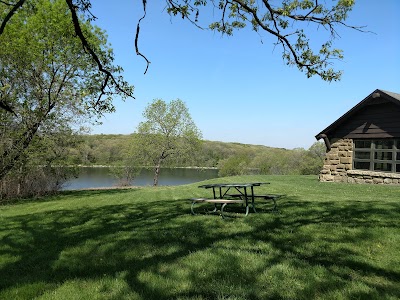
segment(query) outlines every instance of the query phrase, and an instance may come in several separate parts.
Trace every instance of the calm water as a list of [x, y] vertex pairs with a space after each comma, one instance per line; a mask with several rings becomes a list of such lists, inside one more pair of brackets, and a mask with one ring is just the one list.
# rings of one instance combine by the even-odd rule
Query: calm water
[[[108, 187], [117, 186], [118, 180], [109, 173], [109, 168], [98, 168], [88, 167], [86, 168], [82, 168], [79, 177], [69, 181], [64, 185], [63, 190], [70, 190], [90, 188]], [[195, 169], [161, 169], [159, 179], [159, 185], [178, 185], [198, 182], [204, 180], [218, 177], [218, 170], [214, 169], [207, 169], [203, 170]], [[153, 170], [142, 170], [139, 176], [133, 181], [132, 185], [141, 186], [153, 185]]]

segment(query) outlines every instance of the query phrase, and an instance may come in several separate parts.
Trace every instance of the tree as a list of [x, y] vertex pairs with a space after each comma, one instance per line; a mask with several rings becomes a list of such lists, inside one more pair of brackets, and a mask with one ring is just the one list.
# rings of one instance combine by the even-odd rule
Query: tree
[[304, 156], [302, 160], [302, 174], [319, 174], [322, 168], [324, 159], [326, 154], [326, 147], [324, 143], [320, 141], [316, 142], [312, 145], [310, 147]]
[[147, 106], [143, 114], [145, 120], [138, 125], [136, 141], [136, 146], [141, 148], [140, 152], [145, 162], [151, 164], [155, 167], [154, 174], [154, 186], [158, 186], [158, 179], [161, 165], [172, 158], [193, 156], [199, 145], [201, 133], [194, 123], [184, 102], [180, 99], [172, 100], [169, 104], [160, 99], [155, 99], [152, 103]]
[[[196, 25], [201, 17], [201, 8], [212, 5], [219, 16], [216, 20], [211, 22], [208, 27], [223, 34], [232, 35], [235, 30], [239, 30], [249, 26], [257, 33], [266, 33], [275, 39], [274, 45], [282, 48], [282, 56], [287, 65], [297, 66], [300, 71], [305, 72], [307, 77], [318, 75], [325, 81], [339, 80], [342, 73], [331, 68], [332, 62], [343, 57], [342, 50], [333, 48], [333, 40], [339, 37], [337, 31], [338, 27], [343, 26], [362, 31], [363, 27], [350, 26], [344, 22], [355, 4], [355, 0], [322, 1], [314, 0], [284, 0], [280, 1], [266, 0], [259, 1], [251, 0], [228, 0], [210, 1], [166, 0], [168, 7], [167, 11], [171, 14], [180, 16], [187, 19]], [[320, 27], [326, 30], [327, 36], [321, 46], [312, 46], [314, 38], [310, 39]]]
[[[206, 11], [212, 11], [211, 17], [215, 19], [207, 26], [211, 29], [231, 36], [234, 31], [249, 26], [258, 33], [265, 33], [269, 36], [274, 38], [274, 44], [282, 48], [282, 56], [288, 65], [293, 65], [298, 67], [300, 71], [305, 71], [307, 78], [316, 75], [327, 81], [339, 80], [343, 72], [334, 70], [331, 66], [335, 60], [343, 58], [342, 50], [333, 48], [333, 41], [339, 37], [338, 31], [339, 27], [348, 27], [356, 30], [363, 31], [363, 27], [351, 26], [345, 23], [349, 13], [355, 5], [355, 0], [329, 0], [325, 1], [313, 0], [283, 0], [279, 1], [267, 0], [258, 1], [249, 0], [165, 0], [168, 13], [173, 16], [178, 16], [189, 21], [200, 28], [199, 21]], [[91, 43], [80, 26], [97, 18], [90, 12], [91, 0], [64, 0], [70, 11], [76, 34], [80, 38], [83, 45], [98, 66], [99, 70], [105, 74], [104, 84], [110, 79], [114, 80], [112, 73], [102, 62], [99, 58], [97, 50]], [[2, 34], [6, 26], [18, 11], [27, 7], [31, 0], [17, 0], [13, 3], [0, 2], [6, 7], [2, 15], [3, 19], [0, 26], [0, 35]], [[141, 21], [146, 17], [147, 1], [143, 0], [144, 16], [138, 21], [135, 39], [135, 47], [136, 53], [144, 58], [147, 63], [146, 72], [150, 62], [139, 50], [138, 44]], [[324, 28], [327, 35], [322, 44], [315, 46], [314, 40], [319, 40], [315, 37], [315, 33], [319, 28]], [[5, 102], [0, 101], [0, 107], [6, 110], [10, 109]]]
[[0, 203], [2, 199], [8, 200], [14, 198], [38, 196], [53, 192], [58, 191], [69, 178], [77, 175], [77, 169], [69, 166], [68, 162], [71, 148], [76, 147], [80, 142], [80, 138], [68, 127], [58, 128], [54, 134], [43, 134], [40, 132], [34, 137], [30, 145], [20, 157], [17, 166], [0, 181]]
[[[120, 75], [122, 68], [113, 64], [114, 57], [103, 31], [93, 26], [83, 18], [78, 19], [80, 25], [79, 30], [90, 44], [91, 50], [82, 46], [82, 41], [76, 36], [77, 30], [71, 22], [71, 10], [64, 0], [47, 1], [43, 0], [31, 0], [11, 4], [1, 1], [0, 14], [4, 17], [0, 30], [0, 108], [0, 119], [1, 133], [0, 153], [2, 158], [0, 168], [0, 180], [19, 164], [35, 138], [39, 139], [46, 136], [56, 136], [59, 129], [77, 125], [80, 121], [95, 120], [104, 113], [115, 111], [112, 102], [113, 95], [120, 95], [124, 98], [132, 94], [133, 89]], [[103, 73], [96, 61], [92, 59], [91, 51], [95, 51], [97, 58], [108, 71]], [[10, 18], [9, 7], [15, 8], [25, 2], [24, 9], [16, 9]]]
[[141, 172], [143, 167], [144, 157], [142, 147], [138, 135], [134, 134], [129, 138], [130, 143], [126, 144], [124, 143], [120, 143], [116, 140], [113, 141], [113, 143], [119, 146], [121, 153], [119, 157], [119, 161], [113, 162], [112, 166], [110, 169], [112, 175], [118, 179], [118, 186], [130, 186], [136, 178]]
[[325, 157], [327, 152], [325, 144], [321, 141], [316, 141], [318, 142], [313, 143], [308, 150], [310, 152], [311, 156], [318, 158], [319, 158], [322, 162]]
[[249, 173], [249, 165], [251, 161], [250, 157], [247, 153], [243, 152], [242, 152], [229, 157], [225, 159], [219, 161], [218, 166], [219, 171], [217, 175], [221, 177], [228, 176], [243, 175], [247, 173]]

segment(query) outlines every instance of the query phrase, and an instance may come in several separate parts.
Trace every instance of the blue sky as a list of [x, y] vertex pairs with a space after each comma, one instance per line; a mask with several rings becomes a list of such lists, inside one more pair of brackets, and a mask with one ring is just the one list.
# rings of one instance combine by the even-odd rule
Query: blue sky
[[[335, 62], [335, 68], [344, 71], [341, 81], [328, 83], [317, 77], [308, 78], [296, 68], [286, 66], [281, 57], [281, 50], [273, 46], [273, 38], [265, 34], [259, 35], [248, 29], [229, 37], [207, 30], [200, 30], [180, 18], [172, 18], [164, 11], [164, 1], [148, 1], [147, 17], [141, 24], [141, 33], [139, 43], [140, 50], [152, 63], [145, 75], [146, 62], [134, 52], [135, 25], [142, 14], [142, 1], [119, 1], [97, 0], [92, 2], [93, 6], [92, 12], [98, 17], [96, 24], [106, 31], [118, 64], [124, 67], [124, 78], [135, 87], [135, 99], [128, 99], [124, 102], [115, 97], [116, 112], [105, 116], [102, 120], [103, 124], [92, 128], [92, 134], [129, 134], [135, 131], [139, 122], [143, 121], [142, 114], [146, 106], [158, 97], [166, 101], [178, 98], [185, 102], [193, 119], [206, 140], [255, 144], [292, 149], [298, 147], [308, 148], [316, 141], [314, 136], [367, 96], [376, 88], [400, 93], [400, 17], [400, 0], [373, 1], [369, 0], [358, 0], [346, 23], [365, 27], [376, 34], [358, 32], [344, 27], [338, 30], [341, 37], [334, 46], [344, 50], [344, 60]], [[319, 42], [324, 30], [320, 29], [311, 38]]]

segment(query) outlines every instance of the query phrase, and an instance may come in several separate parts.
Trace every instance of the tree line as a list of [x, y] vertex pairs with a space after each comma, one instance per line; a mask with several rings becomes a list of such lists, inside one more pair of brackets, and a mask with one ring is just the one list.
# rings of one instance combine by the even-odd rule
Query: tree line
[[[155, 165], [149, 160], [145, 160], [142, 154], [141, 134], [136, 133], [127, 135], [116, 134], [98, 135], [74, 135], [66, 133], [50, 139], [35, 139], [30, 152], [25, 154], [21, 166], [0, 182], [0, 201], [17, 197], [31, 197], [58, 191], [66, 180], [79, 174], [79, 166], [109, 166], [114, 176], [118, 178], [121, 185], [130, 185], [143, 168], [154, 169]], [[314, 143], [309, 149], [297, 148], [291, 150], [266, 146], [203, 140], [199, 140], [197, 147], [192, 149], [189, 155], [182, 155], [172, 156], [163, 163], [163, 167], [181, 167], [218, 168], [218, 176], [228, 176], [252, 174], [281, 175], [301, 175], [318, 174], [322, 167], [323, 159], [325, 155], [325, 147], [323, 143], [319, 142]]]
[[[116, 95], [122, 98], [133, 97], [133, 85], [124, 79], [122, 66], [116, 65], [113, 52], [104, 30], [97, 27], [92, 22], [97, 18], [91, 13], [91, 0], [20, 0], [0, 2], [0, 200], [18, 195], [35, 195], [58, 189], [71, 174], [65, 171], [64, 165], [93, 164], [119, 165], [128, 179], [138, 172], [138, 165], [155, 166], [154, 184], [157, 184], [157, 173], [161, 166], [184, 166], [217, 167], [222, 175], [244, 174], [253, 170], [266, 174], [308, 174], [318, 172], [321, 156], [317, 152], [318, 144], [307, 150], [303, 149], [286, 150], [246, 145], [209, 142], [198, 143], [200, 134], [181, 102], [173, 102], [170, 107], [156, 101], [148, 116], [149, 123], [140, 124], [137, 133], [126, 147], [117, 148], [112, 146], [100, 152], [102, 146], [78, 130], [80, 124], [95, 123], [102, 115], [116, 111], [112, 101]], [[167, 13], [185, 19], [199, 27], [199, 18], [211, 11], [217, 11], [216, 18], [206, 25], [209, 29], [228, 35], [247, 27], [275, 38], [275, 45], [281, 46], [283, 60], [287, 65], [296, 66], [309, 77], [316, 75], [326, 81], [339, 80], [342, 73], [331, 68], [332, 62], [343, 57], [341, 49], [334, 49], [332, 41], [338, 36], [335, 28], [343, 26], [362, 31], [362, 27], [348, 26], [345, 21], [354, 4], [354, 0], [321, 2], [305, 0], [278, 1], [272, 5], [272, 1], [219, 1], [218, 5], [212, 1], [165, 0]], [[314, 48], [308, 38], [321, 26], [326, 29], [327, 38], [320, 47]], [[135, 38], [135, 52], [149, 62], [137, 47], [141, 21], [146, 15], [147, 1], [143, 1], [144, 16], [138, 20]], [[187, 119], [178, 130], [174, 128], [176, 116], [170, 109], [180, 111], [179, 117], [187, 115]], [[158, 126], [166, 120], [169, 127]], [[310, 30], [304, 28], [303, 23], [307, 24]], [[153, 127], [157, 120], [163, 121]]]
[[[323, 159], [325, 155], [325, 147], [323, 143], [319, 142], [314, 143], [309, 149], [297, 148], [290, 150], [282, 148], [277, 148], [265, 146], [202, 140], [196, 151], [190, 155], [183, 157], [180, 156], [172, 158], [163, 165], [166, 167], [185, 167], [218, 168], [220, 176], [226, 176], [259, 173], [257, 174], [291, 175], [299, 175], [318, 174], [322, 166]], [[130, 153], [132, 146], [138, 138], [137, 134], [123, 135], [102, 135], [84, 135], [80, 136], [81, 141], [78, 147], [69, 147], [68, 163], [72, 165], [93, 166], [120, 166], [126, 163], [127, 159], [131, 155]]]

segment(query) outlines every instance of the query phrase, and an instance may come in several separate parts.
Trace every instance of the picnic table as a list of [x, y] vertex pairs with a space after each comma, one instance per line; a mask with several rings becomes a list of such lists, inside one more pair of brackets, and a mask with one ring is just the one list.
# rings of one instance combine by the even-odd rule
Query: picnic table
[[267, 182], [253, 182], [251, 183], [223, 183], [207, 184], [199, 186], [199, 188], [212, 189], [213, 195], [213, 199], [203, 198], [192, 198], [192, 203], [191, 210], [192, 214], [195, 214], [194, 209], [195, 204], [205, 202], [214, 204], [214, 208], [213, 212], [217, 211], [217, 205], [221, 204], [221, 215], [224, 219], [224, 209], [227, 204], [237, 203], [245, 205], [245, 215], [248, 216], [250, 204], [254, 212], [256, 212], [255, 205], [255, 198], [262, 198], [272, 200], [274, 204], [273, 210], [276, 210], [276, 198], [280, 195], [262, 195], [254, 193], [254, 188], [263, 184], [270, 184]]

